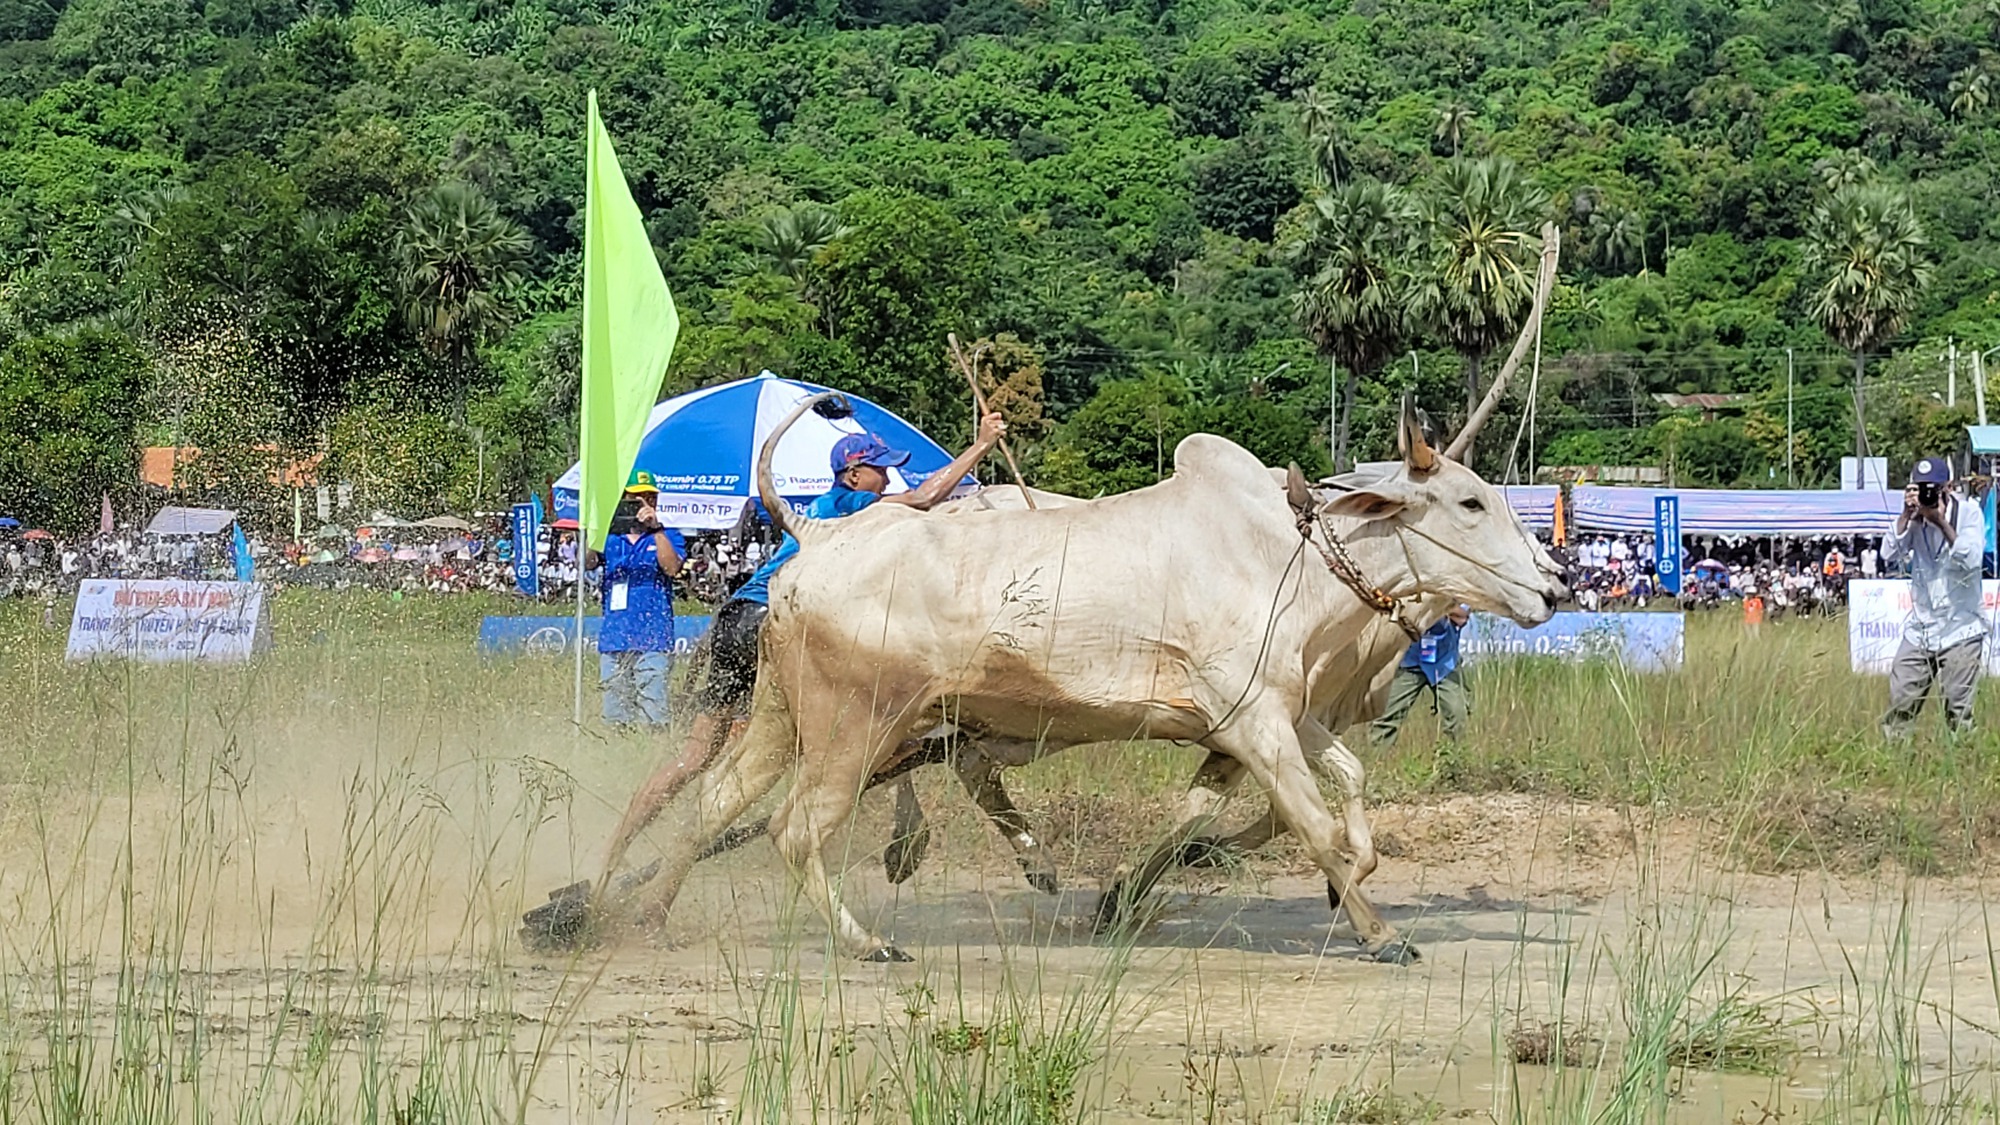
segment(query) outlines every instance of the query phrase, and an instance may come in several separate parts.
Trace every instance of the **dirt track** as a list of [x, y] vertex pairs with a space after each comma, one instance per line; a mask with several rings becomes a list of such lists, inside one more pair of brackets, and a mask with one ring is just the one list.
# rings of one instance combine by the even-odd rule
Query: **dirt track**
[[[1621, 813], [1495, 796], [1378, 810], [1377, 826], [1389, 854], [1371, 886], [1392, 923], [1414, 934], [1427, 959], [1403, 970], [1365, 962], [1342, 926], [1331, 926], [1322, 886], [1282, 855], [1237, 872], [1191, 871], [1176, 876], [1135, 946], [1080, 1101], [1113, 1120], [1265, 1118], [1284, 1107], [1380, 1084], [1483, 1115], [1503, 1098], [1505, 1037], [1518, 1023], [1563, 1020], [1618, 1041], [1622, 981], [1643, 949], [1663, 959], [1721, 951], [1699, 991], [1711, 997], [1734, 987], [1798, 1022], [1787, 1031], [1805, 1051], [1778, 1077], [1692, 1078], [1681, 1091], [1685, 1121], [1721, 1121], [1814, 1100], [1835, 1055], [1875, 1018], [1869, 981], [1884, 979], [1905, 887], [1909, 890], [1909, 965], [1893, 979], [1928, 1012], [1922, 1058], [1940, 1073], [1988, 1065], [2000, 1023], [1981, 886], [1964, 882], [1713, 876], [1697, 859], [1698, 824], [1642, 824]], [[434, 869], [346, 891], [364, 910], [316, 912], [307, 899], [338, 892], [339, 879], [312, 867], [311, 816], [269, 810], [250, 815], [242, 851], [193, 896], [214, 907], [184, 950], [144, 934], [146, 956], [180, 967], [179, 1021], [214, 1044], [215, 1067], [260, 1066], [270, 1041], [324, 1039], [335, 1053], [388, 1052], [412, 1068], [430, 1043], [545, 1049], [532, 1104], [545, 1120], [708, 1121], [738, 1098], [753, 1062], [788, 1035], [855, 1111], [887, 1076], [881, 1056], [950, 1029], [1053, 1026], [1064, 1004], [1101, 995], [1114, 953], [1088, 932], [1097, 890], [1085, 877], [1055, 900], [1030, 891], [983, 834], [951, 832], [941, 857], [904, 888], [889, 888], [865, 842], [882, 840], [880, 807], [857, 830], [849, 892], [918, 961], [884, 968], [826, 956], [821, 921], [791, 898], [778, 858], [762, 843], [700, 869], [663, 939], [556, 965], [502, 941], [519, 909], [570, 875], [580, 853], [542, 847], [468, 899], [458, 860], [479, 851], [471, 839], [432, 841]], [[103, 922], [115, 857], [95, 848], [69, 916]], [[116, 974], [100, 971], [91, 999], [109, 1024]], [[14, 866], [3, 884], [17, 905], [33, 898], [33, 878]], [[177, 816], [135, 818], [137, 835], [168, 834]], [[362, 914], [378, 918], [386, 938], [352, 925]], [[276, 880], [294, 902], [259, 901]]]

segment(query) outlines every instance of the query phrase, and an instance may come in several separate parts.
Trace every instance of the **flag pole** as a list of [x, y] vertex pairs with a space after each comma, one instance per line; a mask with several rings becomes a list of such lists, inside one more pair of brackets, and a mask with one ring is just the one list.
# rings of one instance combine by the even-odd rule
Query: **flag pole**
[[[585, 535], [580, 517], [576, 544], [576, 574], [575, 631], [574, 635], [575, 653], [573, 700], [573, 722], [580, 729], [583, 720], [582, 697], [583, 684], [584, 614]], [[579, 518], [582, 513], [579, 503]], [[579, 492], [581, 496], [581, 480]]]

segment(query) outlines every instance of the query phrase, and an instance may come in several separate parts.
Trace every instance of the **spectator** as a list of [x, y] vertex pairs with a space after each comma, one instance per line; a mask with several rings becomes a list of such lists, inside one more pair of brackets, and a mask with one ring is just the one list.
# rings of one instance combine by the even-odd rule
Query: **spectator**
[[1985, 520], [1977, 502], [1962, 502], [1951, 487], [1951, 465], [1943, 458], [1927, 457], [1916, 462], [1894, 535], [1883, 541], [1883, 557], [1891, 563], [1907, 559], [1911, 574], [1912, 611], [1890, 669], [1890, 705], [1880, 724], [1886, 738], [1907, 736], [1936, 681], [1942, 694], [1947, 729], [1954, 734], [1970, 731], [1975, 692], [1982, 664], [1986, 625], [1981, 615], [1982, 591], [1981, 568], [1985, 537]]
[[663, 726], [668, 720], [667, 679], [674, 644], [673, 579], [681, 573], [686, 544], [678, 532], [661, 528], [656, 507], [657, 495], [650, 473], [635, 471], [615, 516], [603, 552], [587, 551], [586, 562], [590, 569], [602, 569], [601, 595], [603, 616], [598, 641], [603, 720], [614, 726]]
[[1459, 637], [1469, 618], [1468, 606], [1458, 605], [1407, 649], [1391, 682], [1385, 711], [1370, 727], [1371, 743], [1379, 748], [1394, 743], [1404, 719], [1426, 687], [1433, 695], [1433, 711], [1440, 716], [1443, 735], [1454, 742], [1462, 737], [1471, 706], [1471, 696], [1459, 670]]

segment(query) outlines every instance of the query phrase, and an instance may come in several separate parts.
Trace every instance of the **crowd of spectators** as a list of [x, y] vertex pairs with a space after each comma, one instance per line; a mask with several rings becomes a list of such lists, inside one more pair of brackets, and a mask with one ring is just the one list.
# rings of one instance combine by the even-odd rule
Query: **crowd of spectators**
[[[1577, 608], [1589, 611], [1678, 607], [1702, 609], [1760, 596], [1771, 616], [1837, 609], [1844, 604], [1850, 578], [1885, 576], [1876, 540], [1720, 540], [1690, 537], [1683, 549], [1683, 587], [1677, 599], [1661, 592], [1651, 535], [1590, 535], [1555, 550]], [[446, 592], [477, 590], [506, 593], [516, 590], [513, 543], [502, 521], [462, 532], [409, 527], [324, 531], [304, 543], [245, 536], [258, 578], [283, 586]], [[220, 579], [235, 577], [234, 539], [228, 535], [166, 537], [122, 529], [73, 540], [0, 531], [0, 596], [52, 597], [69, 592], [86, 577]], [[767, 524], [754, 529], [690, 534], [684, 588], [702, 601], [721, 602], [774, 548]], [[540, 599], [552, 602], [573, 597], [578, 571], [574, 531], [544, 527], [536, 544]]]
[[1846, 604], [1848, 582], [1856, 578], [1894, 577], [1880, 563], [1879, 540], [1872, 537], [1853, 539], [1730, 540], [1705, 537], [1690, 538], [1684, 543], [1681, 557], [1682, 581], [1678, 599], [1662, 592], [1652, 535], [1585, 536], [1556, 554], [1566, 563], [1565, 579], [1580, 610], [1643, 609], [1665, 597], [1680, 608], [1705, 609], [1759, 597], [1769, 617], [1836, 611]]
[[[445, 593], [480, 590], [506, 594], [516, 590], [514, 544], [504, 524], [494, 522], [467, 532], [445, 532], [424, 528], [368, 528], [353, 532], [328, 528], [303, 543], [248, 532], [244, 538], [258, 579], [281, 586]], [[51, 598], [71, 593], [88, 578], [234, 580], [237, 562], [233, 535], [163, 536], [127, 529], [72, 539], [0, 530], [0, 597]], [[772, 546], [763, 538], [732, 533], [709, 533], [689, 536], [688, 582], [696, 596], [717, 601], [758, 566]], [[539, 598], [552, 602], [574, 597], [578, 573], [575, 532], [544, 526], [536, 542]]]

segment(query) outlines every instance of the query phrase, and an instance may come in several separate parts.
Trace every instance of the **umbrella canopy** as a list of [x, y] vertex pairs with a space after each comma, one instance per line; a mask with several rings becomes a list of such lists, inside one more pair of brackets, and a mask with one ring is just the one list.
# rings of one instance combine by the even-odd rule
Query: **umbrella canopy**
[[20, 521], [11, 517], [0, 516], [0, 529], [5, 529], [18, 528], [20, 525]]
[[462, 519], [448, 515], [439, 515], [417, 521], [410, 525], [416, 527], [448, 530], [465, 531], [473, 530], [473, 525]]
[[[776, 376], [767, 370], [757, 377], [705, 388], [660, 403], [653, 408], [634, 468], [650, 472], [658, 486], [662, 522], [676, 528], [719, 529], [734, 527], [755, 492], [755, 461], [767, 435], [803, 400], [829, 388]], [[889, 493], [910, 490], [951, 463], [951, 455], [899, 416], [862, 398], [847, 395], [855, 415], [834, 421], [809, 412], [792, 427], [774, 456], [773, 473], [780, 494], [797, 508], [827, 491], [834, 484], [827, 456], [840, 436], [872, 431], [893, 448], [909, 451], [910, 461], [889, 472]], [[574, 465], [555, 483], [554, 496], [557, 524], [577, 519], [580, 470]], [[955, 492], [971, 491], [978, 483], [968, 475]]]
[[22, 533], [22, 538], [31, 540], [36, 539], [52, 539], [52, 534], [42, 529], [32, 529]]
[[349, 531], [336, 525], [328, 524], [320, 527], [313, 537], [317, 539], [343, 540], [349, 537]]

